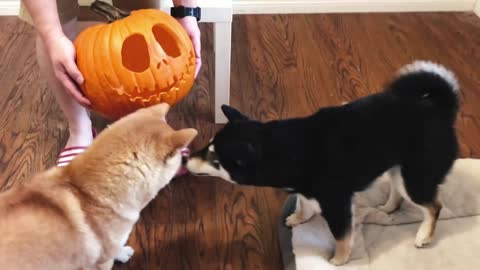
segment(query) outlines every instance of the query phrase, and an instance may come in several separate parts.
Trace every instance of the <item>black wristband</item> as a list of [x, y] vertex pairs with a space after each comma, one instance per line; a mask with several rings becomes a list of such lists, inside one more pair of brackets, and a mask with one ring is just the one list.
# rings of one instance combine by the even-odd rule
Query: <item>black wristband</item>
[[176, 6], [178, 7], [172, 7], [170, 12], [172, 17], [179, 18], [183, 18], [187, 16], [192, 16], [196, 18], [198, 22], [201, 18], [201, 11], [200, 7], [191, 8], [193, 7]]

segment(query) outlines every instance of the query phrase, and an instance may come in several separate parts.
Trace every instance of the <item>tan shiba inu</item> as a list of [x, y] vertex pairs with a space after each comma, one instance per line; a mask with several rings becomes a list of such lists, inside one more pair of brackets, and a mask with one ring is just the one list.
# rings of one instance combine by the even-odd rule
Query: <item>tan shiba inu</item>
[[173, 130], [164, 120], [170, 106], [161, 104], [146, 109], [142, 109], [119, 120], [101, 133], [87, 151], [76, 157], [67, 167], [55, 167], [36, 175], [28, 182], [15, 186], [0, 195], [0, 263], [0, 269], [11, 270], [111, 269], [115, 259], [125, 263], [133, 254], [133, 249], [125, 245], [133, 226], [138, 219], [140, 212], [173, 177], [181, 165], [181, 149], [190, 143], [197, 135], [197, 131], [193, 129]]

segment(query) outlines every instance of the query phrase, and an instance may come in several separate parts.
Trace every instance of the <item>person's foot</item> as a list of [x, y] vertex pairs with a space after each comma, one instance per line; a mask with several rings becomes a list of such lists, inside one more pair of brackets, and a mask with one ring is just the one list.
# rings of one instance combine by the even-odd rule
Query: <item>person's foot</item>
[[80, 146], [87, 147], [92, 144], [94, 136], [95, 136], [95, 130], [91, 128], [91, 126], [90, 125], [89, 129], [77, 131], [73, 130], [69, 130], [70, 137], [69, 138], [65, 146], [65, 148], [76, 147]]

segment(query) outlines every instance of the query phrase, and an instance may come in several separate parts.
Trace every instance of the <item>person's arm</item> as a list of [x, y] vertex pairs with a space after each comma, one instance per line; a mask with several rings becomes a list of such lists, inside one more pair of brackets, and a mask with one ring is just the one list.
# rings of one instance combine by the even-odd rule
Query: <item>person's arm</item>
[[[195, 77], [198, 75], [200, 68], [202, 64], [201, 57], [201, 46], [200, 31], [198, 26], [197, 19], [193, 17], [185, 17], [177, 19], [182, 25], [185, 29], [190, 37], [195, 51], [196, 60], [196, 64]], [[193, 7], [191, 8], [197, 7], [197, 0], [173, 0], [173, 5], [176, 6]]]
[[32, 18], [34, 25], [39, 34], [42, 39], [46, 39], [57, 36], [57, 37], [63, 35], [62, 26], [61, 26], [57, 10], [56, 0], [22, 0], [27, 10]]
[[197, 0], [173, 0], [173, 2], [174, 6], [178, 6], [193, 7], [197, 7]]
[[83, 96], [78, 86], [83, 83], [84, 79], [75, 62], [76, 55], [75, 48], [71, 40], [64, 34], [57, 10], [56, 0], [22, 0], [28, 12], [32, 18], [34, 26], [41, 38], [51, 62], [55, 76], [63, 86], [78, 102], [84, 106], [90, 106], [90, 101]]

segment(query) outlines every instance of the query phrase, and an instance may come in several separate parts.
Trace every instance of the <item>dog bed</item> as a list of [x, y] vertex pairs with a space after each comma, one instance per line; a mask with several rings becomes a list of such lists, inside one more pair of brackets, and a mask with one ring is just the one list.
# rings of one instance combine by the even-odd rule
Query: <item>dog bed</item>
[[355, 242], [350, 260], [345, 265], [338, 267], [331, 265], [328, 261], [334, 250], [335, 242], [325, 221], [321, 215], [317, 215], [307, 222], [290, 228], [285, 225], [285, 218], [294, 212], [296, 204], [296, 195], [290, 195], [285, 202], [279, 227], [280, 241], [285, 270], [332, 270], [337, 269], [360, 270], [400, 270], [433, 269], [437, 270], [448, 269], [463, 270], [480, 269], [480, 159], [458, 159], [455, 163], [445, 182], [440, 188], [440, 200], [443, 206], [432, 243], [423, 249], [414, 248], [415, 235], [423, 216], [418, 208], [405, 201], [397, 211], [389, 215], [376, 209], [387, 201], [389, 190], [389, 174], [384, 174], [368, 190], [355, 194]]

